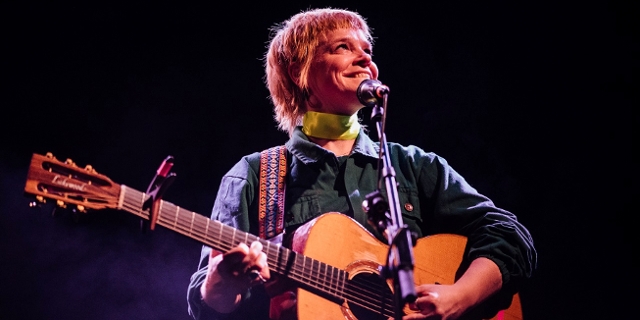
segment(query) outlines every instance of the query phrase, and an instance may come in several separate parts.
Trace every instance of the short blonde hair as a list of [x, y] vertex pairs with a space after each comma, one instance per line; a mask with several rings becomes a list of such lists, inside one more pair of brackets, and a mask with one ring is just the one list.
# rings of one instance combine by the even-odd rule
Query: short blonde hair
[[[274, 109], [274, 118], [278, 124], [279, 129], [290, 134], [301, 123], [302, 117], [306, 111], [306, 101], [308, 97], [308, 72], [317, 47], [326, 32], [344, 28], [359, 30], [363, 31], [368, 41], [373, 43], [371, 31], [364, 18], [356, 12], [342, 9], [323, 8], [303, 11], [280, 23], [271, 28], [271, 38], [264, 60], [266, 76], [266, 82]], [[294, 64], [298, 64], [299, 76], [299, 86], [290, 76], [288, 68]]]

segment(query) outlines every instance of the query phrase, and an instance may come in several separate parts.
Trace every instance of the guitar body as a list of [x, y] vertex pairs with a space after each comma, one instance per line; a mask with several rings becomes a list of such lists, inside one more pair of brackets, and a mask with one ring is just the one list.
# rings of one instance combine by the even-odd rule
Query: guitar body
[[[386, 264], [389, 246], [376, 238], [359, 224], [349, 217], [338, 213], [327, 213], [300, 227], [293, 236], [292, 249], [297, 252], [348, 272], [350, 279], [361, 276], [376, 277], [383, 281], [379, 276], [378, 267]], [[414, 271], [414, 279], [416, 284], [438, 283], [443, 284], [454, 284], [456, 272], [461, 263], [467, 240], [464, 236], [449, 234], [438, 234], [418, 239], [414, 251], [415, 264]], [[357, 310], [347, 302], [339, 306], [334, 302], [303, 289], [297, 289], [297, 304], [298, 319], [334, 320], [339, 319], [386, 319], [388, 318], [366, 310]], [[519, 297], [515, 295], [511, 306], [497, 314], [492, 320], [522, 319]], [[388, 285], [391, 294], [391, 284], [389, 280]], [[410, 311], [405, 307], [405, 313]]]

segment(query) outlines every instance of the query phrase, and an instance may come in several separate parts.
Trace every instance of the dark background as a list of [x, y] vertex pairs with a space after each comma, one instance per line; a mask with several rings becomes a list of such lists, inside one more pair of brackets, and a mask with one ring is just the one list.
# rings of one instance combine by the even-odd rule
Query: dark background
[[284, 142], [287, 136], [276, 130], [263, 78], [262, 58], [272, 25], [308, 7], [331, 6], [356, 10], [367, 18], [377, 38], [374, 52], [381, 80], [391, 88], [386, 134], [389, 140], [418, 145], [441, 156], [498, 205], [514, 212], [531, 231], [539, 253], [539, 270], [521, 293], [525, 319], [614, 319], [629, 312], [637, 277], [631, 272], [636, 214], [631, 199], [638, 195], [632, 137], [637, 118], [631, 107], [637, 107], [638, 41], [632, 8], [614, 2], [510, 1], [444, 1], [372, 3], [366, 1], [266, 3], [93, 3], [3, 1], [0, 10], [2, 29], [2, 95], [0, 221], [0, 319], [187, 319], [186, 287], [199, 259], [200, 243], [162, 228], [150, 233], [140, 233], [137, 218], [123, 211], [104, 210], [77, 217], [60, 210], [54, 219], [50, 205], [31, 210], [23, 190], [31, 154], [51, 152], [61, 161], [70, 158], [80, 166], [90, 165], [116, 182], [144, 191], [161, 161], [168, 155], [174, 155], [177, 178], [164, 199], [208, 216], [220, 178], [242, 155]]

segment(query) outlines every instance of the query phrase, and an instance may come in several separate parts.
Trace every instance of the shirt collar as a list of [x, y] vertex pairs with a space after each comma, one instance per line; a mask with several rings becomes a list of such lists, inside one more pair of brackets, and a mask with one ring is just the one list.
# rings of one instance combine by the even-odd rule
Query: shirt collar
[[[320, 161], [325, 157], [331, 153], [325, 149], [310, 141], [308, 137], [302, 132], [301, 127], [297, 127], [293, 132], [289, 140], [286, 144], [287, 149], [296, 157], [305, 164], [315, 163]], [[354, 144], [353, 153], [361, 154], [367, 157], [378, 159], [379, 147], [378, 143], [374, 142], [361, 128]]]

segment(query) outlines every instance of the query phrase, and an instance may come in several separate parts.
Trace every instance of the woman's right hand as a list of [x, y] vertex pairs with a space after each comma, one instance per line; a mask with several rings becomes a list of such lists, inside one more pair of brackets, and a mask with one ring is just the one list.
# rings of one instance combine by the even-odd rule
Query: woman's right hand
[[262, 250], [263, 246], [260, 242], [254, 241], [249, 248], [245, 243], [242, 243], [222, 255], [219, 251], [212, 250], [209, 260], [208, 271], [204, 282], [201, 288], [201, 294], [204, 302], [218, 312], [223, 313], [228, 313], [234, 310], [240, 302], [243, 294], [252, 286], [264, 283], [271, 278], [266, 255]]

